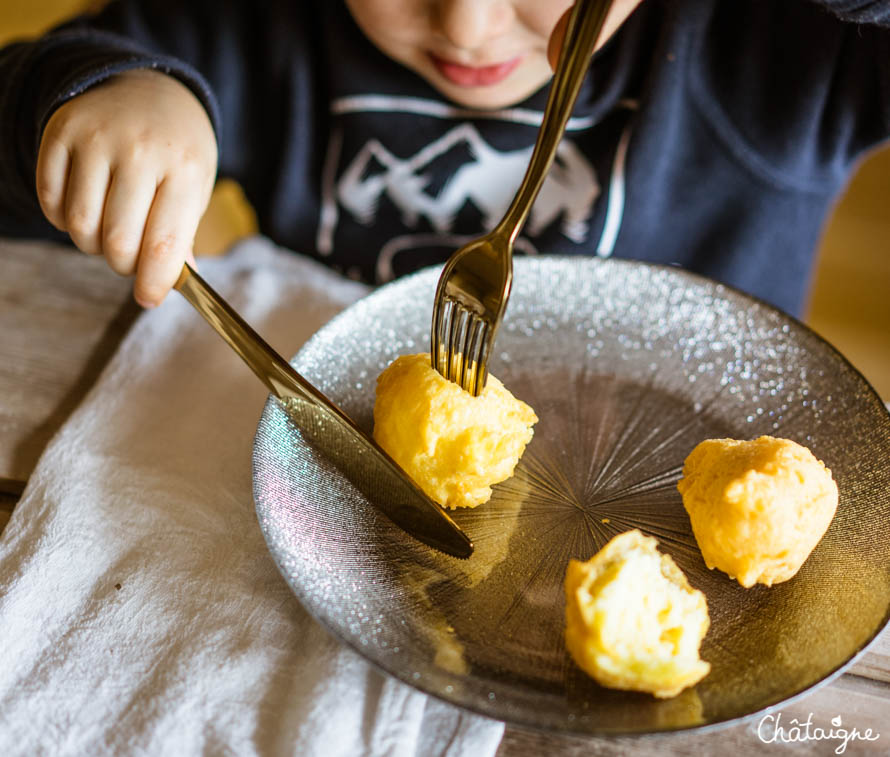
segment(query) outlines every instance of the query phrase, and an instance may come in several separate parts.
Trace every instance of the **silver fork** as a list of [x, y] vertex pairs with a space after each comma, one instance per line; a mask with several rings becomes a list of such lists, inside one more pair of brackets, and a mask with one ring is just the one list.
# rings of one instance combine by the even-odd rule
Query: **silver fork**
[[526, 219], [551, 165], [587, 70], [591, 53], [611, 5], [611, 0], [578, 0], [571, 14], [541, 125], [527, 171], [512, 203], [501, 222], [488, 234], [461, 247], [448, 260], [439, 279], [434, 302], [431, 329], [431, 361], [434, 369], [475, 396], [481, 392], [487, 380], [488, 362], [496, 334], [506, 308], [512, 282], [512, 256], [513, 244]]

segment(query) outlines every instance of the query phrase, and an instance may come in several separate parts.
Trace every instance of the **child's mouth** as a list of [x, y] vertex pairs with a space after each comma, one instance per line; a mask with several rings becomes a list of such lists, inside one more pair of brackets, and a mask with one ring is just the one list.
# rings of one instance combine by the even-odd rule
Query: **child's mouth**
[[480, 87], [494, 85], [504, 80], [519, 64], [522, 60], [522, 56], [517, 56], [507, 61], [491, 65], [478, 67], [467, 66], [440, 58], [430, 52], [429, 57], [440, 73], [451, 82], [461, 87]]

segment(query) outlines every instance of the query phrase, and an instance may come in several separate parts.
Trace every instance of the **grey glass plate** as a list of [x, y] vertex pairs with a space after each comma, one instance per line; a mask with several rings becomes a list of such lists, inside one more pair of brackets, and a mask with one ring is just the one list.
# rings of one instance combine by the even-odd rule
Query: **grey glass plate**
[[[308, 446], [275, 401], [268, 402], [257, 430], [254, 454], [254, 491], [259, 521], [275, 561], [299, 599], [332, 633], [388, 673], [432, 695], [491, 717], [527, 726], [577, 733], [639, 733], [725, 724], [791, 698], [839, 673], [887, 623], [890, 610], [890, 417], [874, 391], [838, 352], [800, 323], [738, 292], [676, 269], [615, 260], [533, 258], [516, 260], [514, 290], [490, 369], [541, 418], [514, 478], [498, 486], [490, 503], [454, 515], [476, 544], [474, 557], [461, 562], [416, 542], [375, 511], [347, 481]], [[587, 559], [617, 533], [636, 527], [654, 536], [707, 598], [712, 624], [701, 651], [713, 670], [701, 683], [671, 700], [601, 688], [577, 669], [565, 651], [563, 577], [569, 558]], [[806, 445], [831, 468], [840, 488], [839, 510], [827, 534], [795, 578], [772, 588], [745, 589], [703, 563], [676, 487], [684, 458], [696, 443], [708, 437], [751, 438], [763, 434], [787, 437]], [[296, 368], [370, 431], [376, 377], [397, 355], [426, 351], [437, 270], [426, 270], [380, 289], [333, 320], [309, 341], [293, 361]]]

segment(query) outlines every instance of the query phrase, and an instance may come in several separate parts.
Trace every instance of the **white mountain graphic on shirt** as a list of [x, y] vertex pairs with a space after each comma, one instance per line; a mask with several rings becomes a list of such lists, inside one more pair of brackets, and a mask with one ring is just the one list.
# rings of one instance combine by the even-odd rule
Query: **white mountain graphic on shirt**
[[[367, 226], [374, 222], [381, 199], [384, 195], [398, 208], [407, 227], [416, 228], [420, 219], [425, 218], [436, 232], [451, 232], [455, 216], [469, 202], [482, 214], [484, 227], [489, 230], [501, 219], [521, 182], [531, 156], [532, 148], [500, 152], [487, 143], [472, 124], [464, 123], [455, 127], [408, 158], [398, 158], [374, 138], [365, 143], [335, 184], [337, 201], [360, 223]], [[576, 243], [585, 242], [589, 233], [589, 220], [594, 204], [600, 193], [600, 186], [593, 166], [571, 140], [563, 139], [558, 149], [556, 158], [532, 210], [524, 233], [536, 237], [559, 218], [562, 233]], [[423, 172], [438, 158], [456, 146], [463, 146], [471, 158], [460, 165], [438, 192], [429, 191], [432, 178]]]

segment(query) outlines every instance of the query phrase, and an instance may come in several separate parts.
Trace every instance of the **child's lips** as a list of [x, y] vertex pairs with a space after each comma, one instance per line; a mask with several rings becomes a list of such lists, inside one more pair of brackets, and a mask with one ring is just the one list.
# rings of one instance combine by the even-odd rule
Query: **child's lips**
[[521, 55], [500, 63], [484, 66], [468, 66], [443, 59], [431, 53], [430, 58], [440, 73], [451, 82], [463, 87], [478, 87], [494, 85], [504, 80], [519, 64], [523, 60]]

